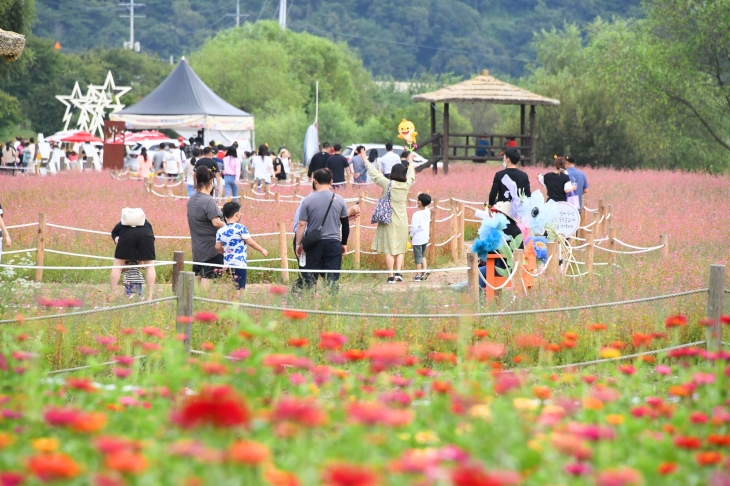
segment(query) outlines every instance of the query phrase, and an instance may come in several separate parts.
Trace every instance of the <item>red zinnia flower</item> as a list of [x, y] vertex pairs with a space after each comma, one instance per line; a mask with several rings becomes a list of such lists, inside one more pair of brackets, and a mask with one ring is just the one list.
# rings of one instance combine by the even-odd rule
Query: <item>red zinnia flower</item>
[[74, 408], [69, 408], [55, 407], [47, 409], [44, 415], [44, 419], [47, 424], [51, 426], [70, 426], [83, 414], [78, 410]]
[[56, 480], [69, 479], [76, 477], [81, 473], [81, 467], [69, 456], [62, 453], [44, 453], [29, 457], [28, 468], [35, 476], [45, 482]]
[[624, 486], [637, 485], [642, 483], [642, 475], [637, 471], [627, 467], [623, 467], [618, 469], [611, 469], [600, 472], [596, 477], [596, 482], [597, 486]]
[[294, 310], [288, 310], [288, 309], [283, 311], [283, 315], [288, 318], [294, 320], [303, 320], [307, 318], [308, 316], [307, 312]]
[[138, 453], [124, 451], [115, 453], [106, 456], [105, 461], [106, 468], [125, 474], [139, 474], [145, 471], [148, 465], [145, 457]]
[[341, 349], [343, 345], [347, 340], [345, 336], [335, 332], [321, 332], [320, 337], [319, 348], [322, 349], [333, 350], [337, 350]]
[[350, 349], [343, 352], [342, 355], [343, 358], [348, 361], [359, 361], [364, 359], [367, 357], [367, 353], [365, 351], [354, 349]]
[[373, 333], [374, 337], [379, 338], [392, 338], [396, 336], [395, 330], [391, 329], [377, 329], [379, 330], [374, 330]]
[[404, 410], [391, 408], [379, 402], [357, 402], [352, 404], [347, 408], [348, 416], [353, 422], [368, 425], [376, 425], [380, 424], [392, 427], [400, 427], [409, 424], [413, 418], [413, 412], [410, 410]]
[[329, 465], [325, 470], [323, 474], [323, 482], [324, 486], [374, 486], [378, 484], [378, 475], [368, 467], [341, 463]]
[[519, 484], [522, 481], [518, 473], [510, 471], [488, 471], [478, 465], [461, 465], [454, 470], [451, 475], [452, 484], [455, 486], [510, 486]]
[[207, 311], [202, 311], [195, 314], [194, 319], [196, 321], [209, 323], [214, 322], [218, 320], [218, 316], [216, 313]]
[[141, 330], [142, 334], [149, 335], [147, 336], [155, 337], [164, 338], [165, 335], [163, 331], [158, 328], [150, 326], [146, 327]]
[[483, 329], [475, 329], [473, 332], [474, 337], [478, 339], [488, 337], [489, 333], [487, 330]]
[[309, 340], [308, 340], [304, 338], [292, 338], [288, 340], [288, 345], [292, 347], [296, 347], [297, 348], [306, 346], [309, 344]]
[[683, 315], [679, 314], [678, 315], [670, 316], [666, 319], [665, 323], [665, 327], [670, 328], [686, 326], [687, 322], [687, 317]]
[[302, 399], [294, 397], [284, 397], [278, 401], [274, 407], [272, 414], [272, 420], [276, 422], [293, 422], [306, 427], [314, 427], [323, 425], [326, 422], [327, 416], [318, 402], [312, 399]]
[[282, 295], [286, 294], [288, 290], [287, 287], [280, 285], [272, 285], [269, 289], [269, 293], [276, 295]]
[[288, 366], [293, 366], [297, 363], [299, 358], [292, 354], [271, 354], [264, 357], [263, 362], [263, 366], [268, 366], [273, 368], [276, 374], [283, 373]]
[[660, 475], [666, 475], [674, 473], [678, 468], [678, 464], [671, 462], [666, 462], [662, 463], [658, 466], [657, 471]]
[[700, 447], [702, 443], [700, 438], [692, 436], [678, 436], [674, 438], [674, 445], [680, 448], [685, 449], [696, 449]]
[[24, 482], [25, 478], [22, 474], [18, 472], [7, 471], [5, 472], [0, 472], [0, 486], [19, 486]]
[[373, 370], [379, 372], [391, 367], [401, 365], [403, 358], [407, 355], [408, 349], [408, 344], [399, 342], [387, 342], [385, 343], [377, 343], [371, 346], [366, 352], [366, 354], [371, 363]]
[[505, 352], [505, 347], [501, 344], [489, 342], [481, 342], [473, 346], [470, 346], [467, 351], [467, 355], [468, 359], [476, 361], [483, 362], [503, 356]]
[[183, 427], [188, 428], [206, 424], [221, 428], [235, 426], [247, 425], [251, 419], [249, 410], [245, 402], [231, 387], [224, 385], [217, 386], [205, 386], [197, 396], [186, 397], [178, 410], [173, 413], [172, 421]]
[[86, 378], [67, 377], [65, 382], [68, 387], [72, 389], [85, 391], [88, 392], [94, 392], [97, 388], [91, 380]]

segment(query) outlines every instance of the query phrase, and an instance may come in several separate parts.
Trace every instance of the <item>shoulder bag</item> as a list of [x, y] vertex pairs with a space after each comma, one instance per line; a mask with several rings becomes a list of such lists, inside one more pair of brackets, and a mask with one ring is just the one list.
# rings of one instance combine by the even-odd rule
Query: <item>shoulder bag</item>
[[388, 188], [386, 196], [379, 199], [373, 212], [371, 220], [371, 224], [389, 224], [391, 220], [392, 215], [391, 192], [390, 194], [392, 182], [389, 182]]
[[322, 230], [325, 223], [333, 202], [335, 198], [335, 194], [333, 194], [324, 217], [322, 223], [318, 229], [308, 232], [303, 238], [301, 242], [302, 247], [305, 253], [310, 251], [320, 243], [322, 239]]

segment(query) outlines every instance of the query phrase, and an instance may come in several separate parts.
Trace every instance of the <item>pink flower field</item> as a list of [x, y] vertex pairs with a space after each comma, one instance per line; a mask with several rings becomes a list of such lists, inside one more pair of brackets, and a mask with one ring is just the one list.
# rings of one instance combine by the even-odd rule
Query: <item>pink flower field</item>
[[[391, 485], [465, 486], [562, 485], [633, 486], [664, 484], [730, 486], [730, 348], [706, 349], [706, 293], [639, 304], [521, 315], [508, 313], [633, 299], [707, 287], [709, 264], [728, 262], [730, 178], [670, 172], [587, 170], [591, 188], [584, 204], [595, 209], [600, 197], [613, 207], [610, 220], [622, 241], [638, 246], [657, 246], [660, 233], [669, 234], [669, 254], [618, 255], [615, 266], [596, 267], [594, 274], [576, 279], [539, 277], [527, 294], [519, 288], [479, 305], [448, 286], [467, 277], [457, 273], [422, 284], [385, 285], [380, 277], [344, 275], [339, 295], [291, 295], [271, 271], [253, 278], [242, 302], [273, 306], [269, 309], [243, 309], [196, 300], [194, 316], [176, 317], [175, 301], [108, 310], [101, 307], [130, 303], [108, 294], [108, 270], [45, 272], [42, 285], [33, 285], [31, 270], [0, 270], [0, 354], [0, 486], [47, 483], [97, 486], [230, 484], [360, 486]], [[113, 180], [106, 172], [40, 178], [0, 176], [0, 200], [7, 225], [33, 223], [43, 211], [49, 223], [108, 232], [119, 219], [122, 206], [142, 207], [158, 236], [187, 236], [186, 203], [145, 193], [140, 182]], [[448, 176], [420, 173], [412, 194], [426, 190], [437, 199], [456, 198], [476, 202], [486, 200], [495, 167], [456, 165]], [[91, 255], [112, 256], [111, 237], [49, 227], [46, 248]], [[290, 231], [296, 204], [245, 201], [244, 222], [252, 233], [274, 232], [282, 220]], [[47, 254], [45, 265], [100, 266], [109, 261]], [[13, 249], [35, 248], [36, 227], [12, 230]], [[175, 249], [191, 253], [187, 240], [157, 240], [158, 258], [169, 259]], [[230, 282], [219, 282], [207, 293], [196, 288], [195, 295], [232, 301], [236, 298]], [[467, 314], [479, 311], [508, 312], [499, 316], [402, 318], [398, 314]], [[169, 269], [160, 268], [159, 297], [170, 297]], [[3, 262], [33, 263], [35, 256], [3, 255]], [[383, 269], [380, 256], [363, 258], [364, 268]], [[451, 265], [448, 246], [441, 248], [436, 267]], [[190, 324], [193, 354], [185, 353], [183, 330]], [[279, 248], [275, 237], [259, 240], [276, 256]], [[438, 225], [438, 242], [449, 238], [450, 224]], [[363, 230], [363, 249], [368, 250], [372, 231]], [[372, 205], [363, 206], [363, 218], [368, 227]], [[374, 186], [365, 186], [367, 197], [380, 197]], [[347, 311], [347, 315], [322, 315], [318, 311]], [[527, 168], [535, 187], [538, 169]], [[294, 195], [293, 187], [281, 187], [281, 195]], [[596, 251], [596, 261], [606, 261], [607, 255]], [[349, 190], [344, 197], [356, 197], [361, 190]], [[33, 317], [61, 314], [41, 321]], [[730, 325], [730, 315], [718, 321]]]

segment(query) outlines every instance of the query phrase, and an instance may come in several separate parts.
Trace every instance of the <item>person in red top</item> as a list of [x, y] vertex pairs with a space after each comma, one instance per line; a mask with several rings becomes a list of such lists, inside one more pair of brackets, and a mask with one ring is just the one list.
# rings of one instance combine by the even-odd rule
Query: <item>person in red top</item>
[[506, 148], [515, 147], [519, 146], [518, 145], [516, 141], [515, 137], [508, 137], [508, 140], [506, 144]]

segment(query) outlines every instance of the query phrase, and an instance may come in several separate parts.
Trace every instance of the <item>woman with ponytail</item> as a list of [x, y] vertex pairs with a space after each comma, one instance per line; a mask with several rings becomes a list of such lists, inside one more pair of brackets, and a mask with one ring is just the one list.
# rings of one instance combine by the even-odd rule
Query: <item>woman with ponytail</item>
[[551, 172], [544, 175], [538, 174], [538, 180], [547, 190], [547, 198], [556, 202], [567, 202], [567, 195], [573, 191], [573, 186], [569, 176], [567, 176], [565, 159], [562, 157], [555, 156], [555, 169]]

